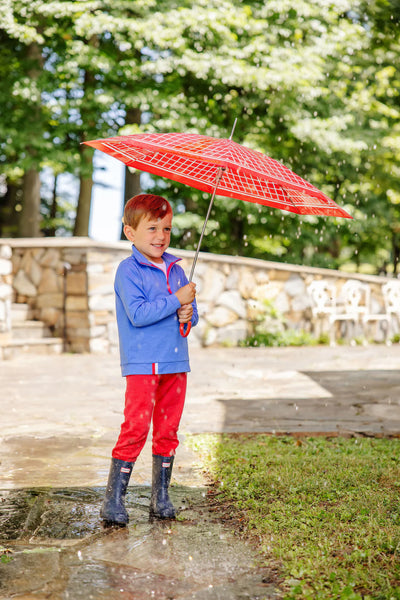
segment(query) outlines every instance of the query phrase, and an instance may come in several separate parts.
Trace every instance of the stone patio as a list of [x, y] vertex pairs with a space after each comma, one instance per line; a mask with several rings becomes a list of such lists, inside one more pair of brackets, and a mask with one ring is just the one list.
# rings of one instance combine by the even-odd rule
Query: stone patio
[[187, 435], [206, 432], [266, 432], [271, 434], [400, 436], [400, 346], [278, 348], [193, 348], [187, 400], [183, 418], [171, 492], [181, 514], [175, 523], [149, 522], [151, 448], [148, 442], [136, 466], [126, 500], [132, 523], [124, 530], [102, 530], [98, 514], [108, 472], [110, 453], [120, 426], [125, 382], [120, 377], [117, 357], [110, 355], [63, 355], [19, 357], [0, 363], [0, 384], [2, 392], [2, 425], [0, 447], [0, 548], [4, 558], [0, 565], [0, 600], [15, 598], [27, 600], [108, 599], [175, 600], [277, 599], [280, 591], [271, 569], [258, 567], [256, 550], [239, 539], [208, 502], [208, 489], [195, 455], [186, 443]]

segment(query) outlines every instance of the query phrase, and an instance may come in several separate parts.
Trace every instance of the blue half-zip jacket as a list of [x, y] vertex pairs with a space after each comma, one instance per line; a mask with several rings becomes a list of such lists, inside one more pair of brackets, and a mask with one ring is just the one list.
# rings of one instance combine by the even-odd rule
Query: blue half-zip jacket
[[[180, 335], [177, 311], [181, 306], [175, 292], [189, 282], [181, 266], [177, 264], [180, 259], [165, 252], [162, 257], [166, 264], [167, 274], [148, 260], [133, 245], [132, 255], [120, 263], [115, 276], [116, 312], [119, 336], [120, 355], [122, 376], [134, 374], [161, 374], [185, 372], [190, 371], [188, 347], [187, 339]], [[193, 306], [192, 327], [198, 323], [197, 305], [194, 300]]]

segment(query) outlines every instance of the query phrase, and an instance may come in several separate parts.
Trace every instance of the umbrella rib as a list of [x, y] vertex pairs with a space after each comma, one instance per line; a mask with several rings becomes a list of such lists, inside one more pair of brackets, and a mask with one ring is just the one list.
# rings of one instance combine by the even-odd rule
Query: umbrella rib
[[217, 188], [224, 172], [225, 168], [221, 167], [218, 171], [211, 199], [209, 205], [199, 240], [197, 246], [190, 273], [189, 282], [193, 281], [192, 280], [197, 261], [200, 250], [201, 245], [205, 232], [206, 226], [210, 216]]

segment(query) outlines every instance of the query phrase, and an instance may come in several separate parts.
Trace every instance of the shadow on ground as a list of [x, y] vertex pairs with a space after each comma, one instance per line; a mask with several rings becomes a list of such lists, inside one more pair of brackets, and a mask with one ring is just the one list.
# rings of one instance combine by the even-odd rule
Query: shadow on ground
[[85, 488], [10, 490], [0, 492], [0, 542], [2, 557], [0, 564], [0, 598], [71, 600], [109, 600], [130, 598], [128, 600], [187, 600], [268, 599], [277, 598], [272, 572], [257, 565], [258, 556], [254, 548], [237, 537], [221, 520], [221, 516], [214, 514], [207, 500], [207, 489], [173, 486], [170, 493], [179, 511], [178, 521], [149, 521], [150, 487], [130, 486], [127, 496], [127, 506], [131, 521], [130, 527], [120, 529], [103, 529], [98, 517], [99, 508], [105, 488]]
[[292, 397], [272, 396], [254, 398], [226, 398], [218, 399], [218, 403], [223, 406], [224, 414], [222, 430], [227, 433], [242, 432], [255, 432], [287, 434], [365, 435], [380, 436], [384, 435], [399, 436], [400, 428], [400, 370], [378, 370], [358, 371], [343, 370], [341, 371], [301, 371], [302, 375], [315, 382], [323, 393], [320, 397], [297, 394]]

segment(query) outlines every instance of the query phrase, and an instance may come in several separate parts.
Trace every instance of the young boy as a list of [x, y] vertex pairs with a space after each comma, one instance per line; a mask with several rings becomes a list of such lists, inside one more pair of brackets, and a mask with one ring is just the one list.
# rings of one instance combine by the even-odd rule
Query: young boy
[[195, 283], [189, 283], [182, 268], [177, 263], [181, 260], [166, 252], [170, 242], [172, 211], [170, 204], [162, 197], [150, 194], [140, 194], [127, 201], [124, 212], [124, 234], [133, 244], [132, 255], [120, 263], [115, 278], [116, 312], [118, 326], [122, 375], [126, 378], [126, 386], [124, 419], [118, 440], [112, 452], [112, 459], [106, 492], [100, 515], [104, 521], [122, 526], [127, 525], [129, 518], [124, 504], [126, 492], [133, 466], [145, 443], [152, 420], [153, 426], [152, 452], [153, 456], [152, 487], [150, 514], [158, 518], [175, 518], [175, 510], [168, 494], [168, 490], [175, 453], [178, 443], [177, 433], [185, 399], [187, 371], [190, 371], [187, 339], [179, 334], [180, 323], [197, 323], [198, 317], [195, 299]]

